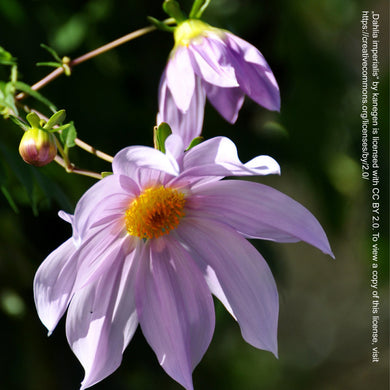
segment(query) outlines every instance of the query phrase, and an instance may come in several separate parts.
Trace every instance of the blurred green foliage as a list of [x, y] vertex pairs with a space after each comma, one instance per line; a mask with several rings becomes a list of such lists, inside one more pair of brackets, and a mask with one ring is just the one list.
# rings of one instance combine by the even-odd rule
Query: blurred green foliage
[[[388, 3], [384, 1], [333, 0], [303, 1], [213, 0], [203, 17], [207, 22], [229, 30], [260, 48], [273, 70], [281, 88], [282, 109], [280, 114], [266, 111], [247, 99], [235, 126], [228, 124], [208, 105], [206, 109], [204, 136], [226, 135], [236, 142], [243, 162], [259, 154], [270, 154], [281, 164], [282, 177], [266, 177], [259, 180], [288, 194], [303, 204], [317, 216], [326, 230], [336, 257], [333, 261], [307, 245], [254, 242], [273, 268], [280, 294], [279, 359], [249, 346], [242, 340], [237, 324], [216, 301], [217, 327], [211, 346], [193, 376], [196, 389], [292, 390], [345, 390], [388, 389], [388, 333], [387, 297], [388, 279], [388, 114], [388, 43], [385, 38], [388, 27]], [[72, 211], [78, 199], [95, 180], [68, 174], [54, 163], [40, 169], [25, 165], [17, 153], [21, 130], [11, 122], [2, 120], [0, 126], [0, 328], [3, 339], [0, 357], [1, 388], [8, 390], [76, 389], [84, 374], [66, 342], [63, 320], [49, 339], [36, 314], [32, 297], [32, 280], [39, 263], [72, 233], [56, 215], [58, 209]], [[70, 77], [62, 76], [40, 91], [68, 115], [83, 140], [112, 155], [125, 146], [136, 144], [152, 145], [159, 79], [173, 42], [168, 33], [155, 32], [76, 67]], [[87, 1], [63, 0], [1, 0], [0, 5], [0, 45], [17, 59], [21, 81], [30, 85], [42, 78], [49, 69], [34, 64], [51, 60], [50, 55], [39, 47], [43, 43], [55, 49], [60, 56], [76, 57], [147, 24], [147, 15], [161, 19], [165, 17], [159, 1], [91, 0]], [[360, 153], [361, 149], [360, 93], [361, 85], [360, 16], [363, 9], [378, 11], [381, 16], [381, 100], [381, 215], [380, 284], [381, 306], [380, 343], [381, 359], [379, 364], [371, 364], [370, 227], [370, 186], [361, 177]], [[125, 353], [119, 370], [94, 388], [124, 390], [181, 389], [161, 368], [139, 329]], [[110, 171], [110, 165], [73, 148], [70, 155], [80, 166], [99, 171]], [[0, 80], [9, 81], [8, 67], [1, 66]], [[180, 2], [188, 12], [192, 3], [188, 0]]]

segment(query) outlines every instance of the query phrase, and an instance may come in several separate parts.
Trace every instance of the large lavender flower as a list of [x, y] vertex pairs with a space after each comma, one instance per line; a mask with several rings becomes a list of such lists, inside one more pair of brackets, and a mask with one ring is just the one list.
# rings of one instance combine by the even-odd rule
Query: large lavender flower
[[67, 308], [66, 331], [68, 342], [85, 369], [85, 376], [81, 389], [89, 387], [111, 374], [120, 365], [123, 353], [139, 324], [146, 339], [155, 352], [161, 365], [168, 374], [187, 389], [192, 389], [192, 371], [202, 358], [212, 338], [215, 320], [212, 294], [218, 297], [240, 326], [243, 338], [254, 346], [277, 354], [278, 295], [274, 279], [264, 259], [246, 239], [250, 237], [281, 242], [292, 242], [303, 240], [329, 254], [331, 250], [324, 231], [311, 213], [294, 200], [267, 186], [249, 181], [219, 180], [225, 176], [247, 176], [279, 173], [279, 165], [269, 156], [259, 156], [244, 164], [238, 159], [236, 147], [228, 138], [220, 137], [206, 141], [184, 153], [181, 139], [172, 134], [166, 141], [166, 154], [148, 147], [134, 146], [121, 150], [113, 160], [113, 173], [90, 188], [78, 202], [73, 216], [61, 212], [62, 217], [72, 224], [73, 236], [48, 256], [37, 271], [34, 282], [34, 295], [39, 317], [51, 334]]
[[256, 48], [247, 42], [227, 31], [213, 27], [197, 19], [189, 19], [179, 24], [174, 33], [175, 45], [161, 79], [159, 91], [159, 112], [158, 121], [169, 123], [174, 133], [179, 133], [187, 144], [201, 133], [203, 118], [203, 113], [206, 95], [211, 103], [228, 122], [235, 123], [246, 94], [259, 104], [270, 110], [280, 110], [280, 98], [278, 85], [270, 68], [263, 56]]

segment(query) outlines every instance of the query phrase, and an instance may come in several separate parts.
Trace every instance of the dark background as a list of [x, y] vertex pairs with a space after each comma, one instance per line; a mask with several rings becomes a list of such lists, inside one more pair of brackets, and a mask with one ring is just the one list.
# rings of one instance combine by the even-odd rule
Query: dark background
[[[372, 389], [388, 389], [388, 27], [388, 2], [382, 1], [324, 0], [308, 1], [213, 0], [204, 15], [205, 21], [235, 33], [261, 50], [274, 72], [281, 90], [282, 113], [269, 112], [247, 99], [235, 126], [228, 124], [208, 104], [206, 108], [204, 136], [227, 135], [237, 144], [241, 160], [246, 161], [260, 154], [270, 154], [281, 164], [282, 175], [258, 180], [284, 192], [306, 206], [320, 221], [328, 235], [336, 261], [306, 244], [278, 244], [267, 242], [254, 242], [273, 270], [280, 294], [279, 359], [245, 343], [235, 322], [217, 301], [217, 322], [214, 338], [205, 356], [193, 374], [195, 389], [289, 390]], [[36, 314], [32, 296], [32, 279], [41, 261], [70, 235], [69, 226], [56, 216], [59, 209], [72, 212], [78, 199], [95, 180], [69, 174], [54, 163], [39, 170], [24, 164], [17, 152], [22, 131], [9, 121], [1, 120], [0, 125], [0, 265], [0, 388], [7, 390], [77, 389], [83, 377], [83, 370], [66, 343], [63, 319], [49, 339]], [[155, 123], [158, 82], [173, 41], [168, 33], [154, 32], [76, 67], [70, 77], [62, 76], [40, 91], [60, 108], [66, 108], [68, 120], [73, 120], [81, 139], [112, 155], [124, 147], [133, 144], [152, 145], [152, 129]], [[47, 74], [50, 69], [34, 66], [38, 62], [53, 60], [39, 45], [48, 44], [62, 56], [76, 57], [147, 24], [146, 16], [165, 18], [159, 1], [80, 0], [1, 0], [0, 5], [0, 45], [17, 57], [21, 80], [31, 85]], [[380, 313], [379, 336], [380, 363], [371, 363], [371, 184], [361, 178], [361, 40], [361, 10], [380, 12], [380, 146], [381, 212], [379, 274]], [[153, 352], [138, 330], [125, 353], [121, 368], [93, 388], [122, 390], [181, 389], [159, 366]], [[71, 151], [71, 159], [82, 167], [102, 171], [110, 170], [110, 165], [76, 148]], [[1, 80], [8, 80], [9, 67], [0, 67]], [[13, 207], [6, 200], [5, 193], [12, 197]], [[191, 2], [182, 1], [183, 7], [188, 10]]]

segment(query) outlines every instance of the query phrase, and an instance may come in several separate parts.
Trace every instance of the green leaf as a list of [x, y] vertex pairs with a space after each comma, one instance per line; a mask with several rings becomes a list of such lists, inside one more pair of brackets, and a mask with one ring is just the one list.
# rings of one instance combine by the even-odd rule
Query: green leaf
[[35, 65], [37, 66], [45, 66], [54, 67], [58, 68], [62, 66], [62, 64], [61, 63], [53, 62], [40, 62]]
[[15, 104], [15, 100], [14, 95], [15, 89], [12, 84], [12, 82], [5, 83], [0, 81], [0, 114], [5, 115], [6, 117], [10, 115], [18, 115], [18, 111], [16, 106]]
[[50, 132], [60, 132], [68, 128], [68, 127], [73, 126], [69, 123], [67, 123], [67, 124], [56, 127], [53, 129], [47, 130]]
[[16, 204], [7, 188], [5, 184], [7, 180], [5, 170], [3, 165], [0, 161], [0, 189], [4, 196], [15, 213], [16, 213], [20, 212]]
[[43, 128], [46, 130], [50, 130], [51, 129], [56, 125], [61, 124], [64, 120], [66, 116], [66, 113], [64, 109], [57, 111], [56, 113], [52, 115], [44, 126]]
[[35, 128], [40, 129], [41, 127], [40, 123], [40, 119], [38, 115], [34, 112], [29, 112], [31, 113], [27, 114], [26, 119], [29, 123], [31, 127], [31, 128]]
[[0, 45], [0, 64], [5, 65], [16, 65], [16, 58], [15, 58], [7, 51], [2, 47]]
[[60, 57], [54, 49], [45, 44], [41, 43], [41, 47], [49, 52], [53, 57], [54, 58], [55, 58], [61, 65], [62, 61]]
[[19, 210], [16, 204], [11, 195], [7, 189], [4, 185], [1, 185], [0, 187], [1, 191], [8, 202], [10, 206], [13, 210], [14, 212], [18, 214], [19, 212]]
[[0, 143], [0, 149], [1, 157], [2, 161], [7, 163], [13, 173], [26, 191], [29, 200], [32, 206], [33, 210], [37, 207], [34, 204], [33, 191], [34, 187], [33, 172], [34, 168], [29, 165], [24, 163], [17, 152], [9, 148], [5, 145]]
[[60, 136], [61, 140], [65, 147], [70, 148], [75, 146], [75, 140], [77, 137], [77, 132], [73, 123], [74, 122], [70, 122], [69, 126], [62, 130], [60, 134]]
[[54, 104], [38, 92], [32, 89], [29, 85], [19, 81], [17, 81], [12, 84], [16, 87], [15, 88], [27, 94], [36, 99], [50, 108], [53, 112], [54, 112], [58, 111]]
[[26, 123], [21, 120], [17, 117], [13, 115], [10, 115], [9, 117], [16, 125], [20, 127], [25, 131], [27, 131], [29, 128]]

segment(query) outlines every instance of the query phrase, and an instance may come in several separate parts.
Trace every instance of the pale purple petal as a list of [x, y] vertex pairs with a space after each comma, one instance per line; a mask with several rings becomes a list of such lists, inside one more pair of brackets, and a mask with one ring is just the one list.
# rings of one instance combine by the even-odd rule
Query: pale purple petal
[[263, 184], [236, 180], [232, 181], [227, 180], [196, 187], [187, 203], [187, 209], [192, 210], [194, 215], [203, 215], [208, 218], [212, 218], [229, 225], [247, 237], [264, 239], [282, 242], [294, 242], [302, 240], [316, 247], [325, 253], [333, 256], [326, 234], [317, 220], [305, 207], [286, 195], [274, 189]]
[[208, 83], [204, 81], [203, 85], [205, 89], [207, 97], [216, 110], [230, 123], [235, 123], [237, 119], [240, 110], [243, 104], [244, 100], [244, 93], [238, 87], [234, 88], [222, 88]]
[[168, 238], [151, 242], [150, 246], [146, 246], [137, 277], [136, 294], [137, 311], [141, 328], [145, 337], [155, 352], [161, 365], [168, 374], [188, 390], [192, 390], [192, 372], [203, 356], [211, 340], [214, 329], [214, 309], [211, 294], [201, 273], [188, 255], [187, 251]]
[[156, 149], [144, 146], [132, 146], [123, 149], [115, 155], [112, 165], [114, 174], [116, 175], [120, 174], [128, 176], [134, 179], [136, 178], [140, 169], [147, 170], [156, 170], [167, 173], [176, 177], [179, 173], [179, 167], [176, 160], [171, 155], [167, 155]]
[[239, 83], [237, 81], [234, 69], [228, 58], [226, 58], [227, 49], [222, 40], [209, 37], [205, 37], [199, 42], [192, 42], [188, 48], [191, 60], [195, 73], [207, 82], [225, 88], [234, 87], [238, 87]]
[[58, 216], [65, 221], [71, 224], [73, 224], [73, 222], [74, 216], [71, 214], [64, 212], [66, 211], [61, 210], [58, 212]]
[[119, 229], [112, 224], [102, 229], [97, 229], [97, 231], [92, 232], [90, 236], [85, 239], [75, 255], [77, 263], [77, 276], [73, 290], [77, 291], [86, 285], [92, 282], [109, 269], [112, 265], [113, 260], [117, 257], [119, 253], [123, 253], [128, 254], [134, 250], [136, 242], [133, 238], [126, 233], [123, 228]]
[[191, 176], [250, 176], [255, 175], [278, 174], [280, 170], [279, 166], [275, 160], [268, 156], [258, 156], [244, 165], [239, 159], [236, 146], [230, 139], [223, 137], [215, 137], [215, 138], [205, 141], [188, 151], [185, 155], [183, 161], [183, 172], [180, 177]]
[[59, 217], [72, 225], [73, 234], [72, 235], [75, 247], [76, 246], [77, 247], [80, 245], [81, 239], [76, 227], [74, 223], [74, 215], [64, 212], [66, 211], [60, 210], [58, 213]]
[[97, 280], [76, 293], [69, 306], [66, 325], [66, 331], [69, 344], [85, 369], [85, 375], [81, 389], [89, 387], [105, 378], [118, 368], [121, 362], [123, 352], [130, 341], [136, 329], [138, 322], [134, 300], [134, 281], [135, 275], [132, 255], [125, 258], [125, 254], [118, 254], [112, 262], [112, 266]]
[[[92, 224], [98, 220], [101, 216], [100, 212], [104, 213], [104, 208], [101, 209], [97, 206], [106, 199], [112, 196], [118, 196], [117, 200], [119, 201], [120, 196], [122, 201], [129, 195], [123, 189], [119, 179], [119, 175], [111, 175], [102, 179], [90, 188], [81, 198], [77, 204], [74, 216], [74, 227], [82, 240], [86, 235], [88, 230]], [[113, 204], [110, 201], [108, 205]]]
[[42, 322], [48, 330], [50, 335], [65, 311], [71, 298], [74, 283], [76, 276], [76, 262], [73, 255], [76, 250], [72, 237], [70, 238], [48, 256], [43, 262], [38, 269], [35, 276], [33, 285], [34, 291], [34, 297], [35, 303], [39, 317]]
[[261, 53], [257, 48], [248, 42], [241, 38], [227, 31], [226, 31], [227, 45], [232, 51], [239, 55], [247, 62], [253, 63], [258, 65], [264, 68], [269, 68], [269, 66], [263, 55]]
[[201, 81], [198, 76], [195, 79], [195, 89], [190, 104], [186, 113], [183, 113], [176, 105], [171, 93], [166, 85], [166, 81], [163, 74], [160, 84], [159, 93], [159, 112], [157, 118], [157, 123], [166, 122], [172, 128], [172, 133], [181, 136], [185, 147], [187, 147], [193, 139], [197, 137], [201, 134], [202, 130], [206, 97], [204, 89], [201, 85]]
[[233, 317], [237, 322], [237, 319], [234, 314], [229, 302], [223, 290], [215, 273], [213, 269], [209, 266], [204, 267], [203, 263], [201, 267], [201, 268], [204, 274], [205, 279], [208, 286], [212, 294], [216, 296], [222, 303], [227, 310]]
[[175, 159], [178, 163], [179, 167], [180, 166], [183, 155], [185, 148], [182, 137], [179, 137], [181, 136], [174, 134], [170, 134], [165, 141], [165, 147], [166, 151], [165, 152], [170, 158]]
[[187, 247], [190, 254], [198, 263], [203, 272], [207, 274], [207, 266], [211, 266], [220, 284], [214, 290], [222, 289], [232, 311], [240, 326], [243, 338], [252, 345], [258, 348], [268, 350], [277, 355], [278, 294], [275, 282], [269, 267], [263, 258], [253, 246], [239, 234], [226, 225], [221, 224], [216, 221], [186, 218], [177, 229], [176, 233]]
[[230, 33], [226, 33], [231, 49], [231, 55], [237, 79], [241, 89], [252, 99], [257, 103], [270, 110], [280, 111], [280, 94], [278, 85], [272, 71], [263, 56], [254, 46]]
[[195, 76], [189, 55], [187, 48], [179, 46], [175, 49], [170, 58], [166, 67], [166, 78], [167, 86], [171, 92], [177, 107], [184, 113], [189, 109], [190, 103], [194, 93], [195, 85]]

